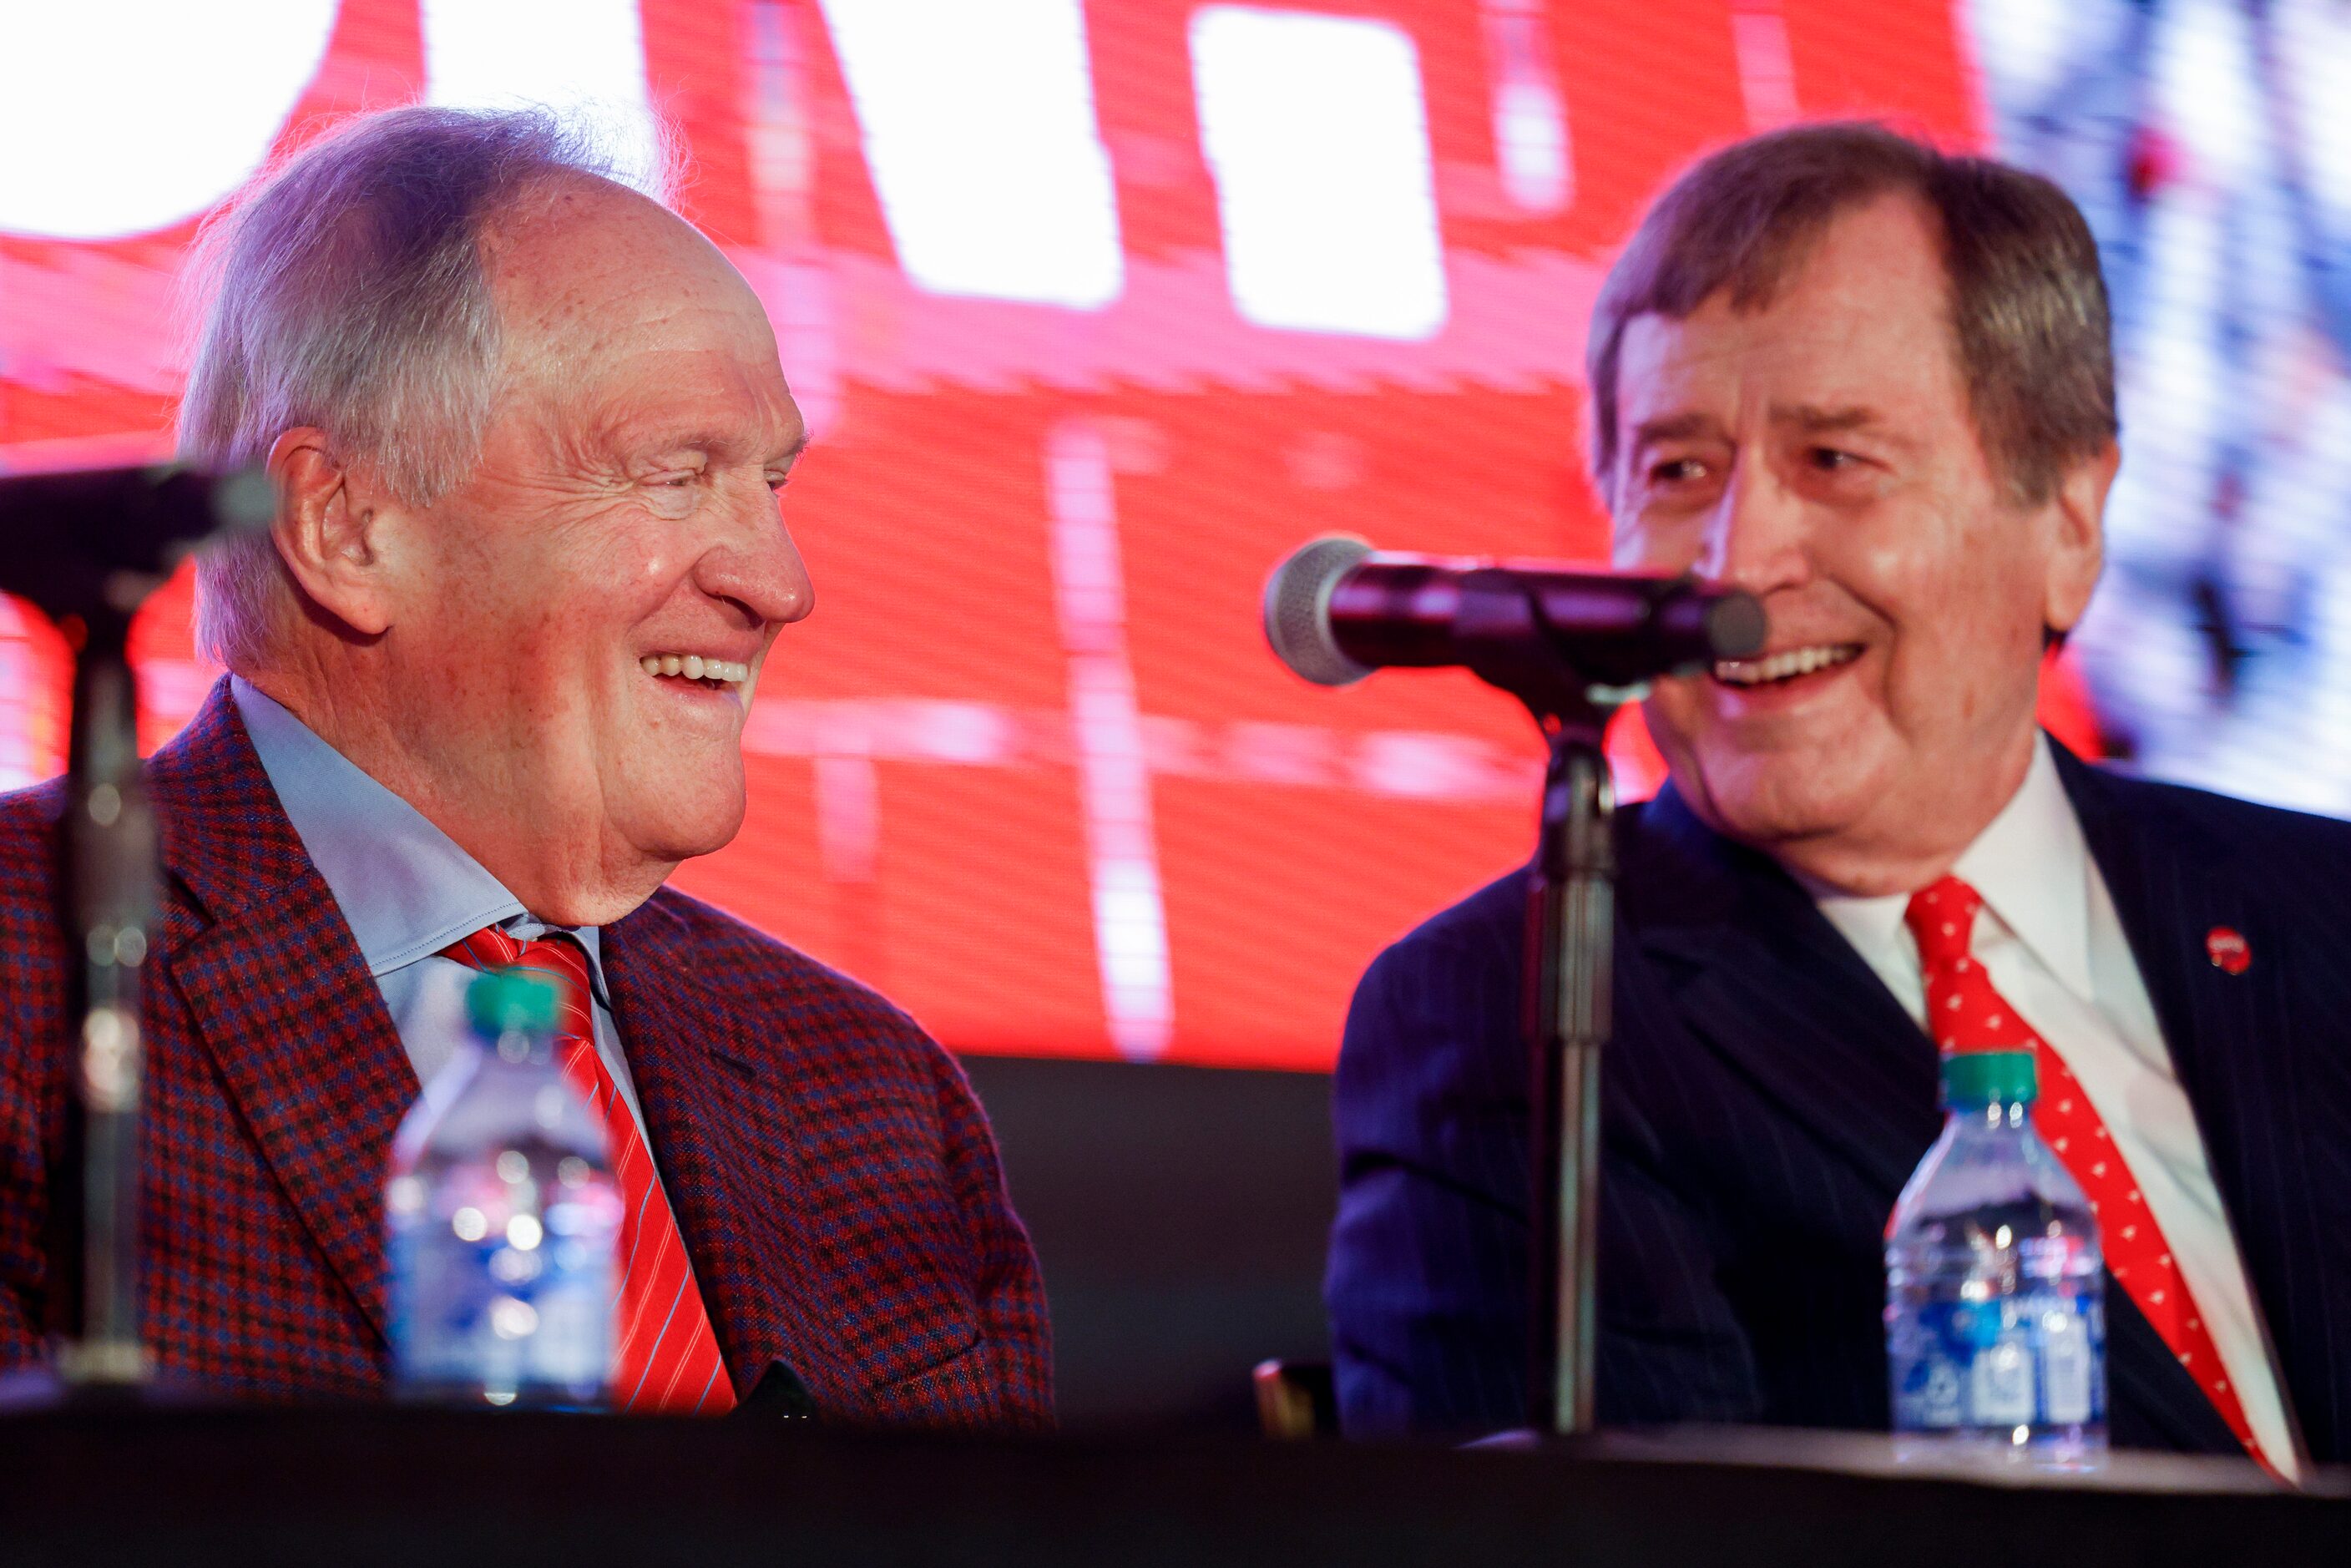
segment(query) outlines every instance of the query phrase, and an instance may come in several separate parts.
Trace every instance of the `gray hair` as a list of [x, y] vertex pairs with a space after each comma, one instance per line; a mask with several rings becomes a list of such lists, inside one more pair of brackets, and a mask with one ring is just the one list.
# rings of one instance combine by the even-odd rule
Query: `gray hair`
[[[479, 449], [501, 369], [499, 323], [480, 248], [485, 228], [527, 195], [564, 174], [611, 178], [614, 165], [591, 137], [541, 108], [491, 111], [414, 106], [366, 116], [306, 149], [206, 226], [192, 277], [213, 288], [180, 410], [178, 442], [183, 459], [220, 467], [261, 462], [283, 431], [309, 424], [323, 431], [338, 461], [364, 460], [403, 501], [429, 506], [456, 483]], [[197, 645], [231, 669], [255, 668], [298, 601], [272, 539], [265, 533], [244, 535], [210, 550], [198, 561]]]
[[1832, 218], [1884, 193], [1903, 192], [1917, 197], [1938, 220], [1955, 344], [1980, 443], [2016, 498], [2028, 505], [2044, 501], [2070, 463], [2102, 452], [2118, 434], [2108, 303], [2095, 239], [2075, 204], [2049, 180], [1984, 158], [1951, 155], [1874, 123], [1835, 122], [1792, 127], [1740, 141], [1708, 155], [1679, 177], [1646, 215], [1608, 277], [1595, 306], [1587, 348], [1594, 475], [1613, 506], [1617, 441], [1618, 361], [1625, 325], [1642, 313], [1683, 319], [1724, 288], [1735, 308], [1763, 308]]

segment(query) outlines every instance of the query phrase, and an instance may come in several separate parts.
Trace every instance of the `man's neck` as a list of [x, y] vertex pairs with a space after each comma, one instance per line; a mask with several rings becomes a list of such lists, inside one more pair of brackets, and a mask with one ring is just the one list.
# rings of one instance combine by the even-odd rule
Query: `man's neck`
[[564, 831], [536, 811], [528, 821], [493, 808], [496, 801], [532, 797], [535, 791], [450, 776], [416, 747], [406, 744], [380, 705], [367, 701], [368, 683], [305, 678], [300, 670], [265, 667], [244, 676], [251, 685], [285, 707], [345, 758], [407, 803], [512, 892], [532, 915], [553, 925], [575, 928], [600, 927], [623, 917], [655, 892], [675, 866], [643, 863], [634, 856], [618, 869], [604, 863], [597, 824], [589, 821]]

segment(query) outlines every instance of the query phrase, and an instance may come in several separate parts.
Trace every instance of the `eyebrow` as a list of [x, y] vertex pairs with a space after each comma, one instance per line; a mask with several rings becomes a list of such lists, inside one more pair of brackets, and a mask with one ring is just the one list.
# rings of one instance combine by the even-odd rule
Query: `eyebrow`
[[[713, 428], [657, 430], [638, 438], [640, 450], [659, 452], [691, 451], [716, 454], [744, 451], [745, 445], [740, 437]], [[789, 467], [795, 464], [810, 444], [812, 434], [804, 424], [789, 445], [760, 459], [763, 465]]]
[[1865, 405], [1853, 405], [1833, 409], [1823, 409], [1814, 405], [1801, 404], [1789, 406], [1774, 406], [1770, 416], [1773, 423], [1792, 425], [1807, 433], [1824, 434], [1855, 430], [1877, 423], [1881, 420], [1878, 412]]
[[1632, 445], [1635, 449], [1661, 442], [1687, 439], [1713, 432], [1718, 428], [1717, 423], [1710, 415], [1694, 411], [1642, 422], [1635, 427]]
[[[1827, 408], [1808, 404], [1774, 406], [1771, 413], [1771, 423], [1793, 427], [1808, 434], [1834, 434], [1874, 427], [1883, 423], [1879, 411], [1863, 404]], [[1635, 427], [1632, 447], [1635, 451], [1651, 444], [1716, 434], [1719, 424], [1710, 414], [1693, 411], [1643, 422]]]

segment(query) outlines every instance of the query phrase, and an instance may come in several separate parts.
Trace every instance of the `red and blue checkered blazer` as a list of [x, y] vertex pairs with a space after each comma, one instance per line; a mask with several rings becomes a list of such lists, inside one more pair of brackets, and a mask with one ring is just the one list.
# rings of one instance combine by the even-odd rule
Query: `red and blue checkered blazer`
[[[603, 970], [658, 1163], [738, 1395], [780, 1361], [799, 1376], [824, 1416], [856, 1422], [1031, 1428], [1050, 1422], [1048, 1326], [1031, 1246], [1007, 1199], [990, 1131], [958, 1066], [911, 1020], [875, 995], [696, 900], [665, 890], [602, 933]], [[223, 682], [185, 732], [152, 759], [149, 780], [163, 827], [165, 915], [147, 979], [144, 1328], [160, 1366], [225, 1394], [270, 1400], [375, 1396], [382, 1388], [386, 1355], [381, 1192], [392, 1134], [419, 1091], [409, 1060], [345, 921], [276, 799]], [[67, 1084], [68, 950], [57, 912], [60, 791], [56, 784], [0, 798], [0, 1368], [42, 1356], [50, 1173], [58, 1157]]]

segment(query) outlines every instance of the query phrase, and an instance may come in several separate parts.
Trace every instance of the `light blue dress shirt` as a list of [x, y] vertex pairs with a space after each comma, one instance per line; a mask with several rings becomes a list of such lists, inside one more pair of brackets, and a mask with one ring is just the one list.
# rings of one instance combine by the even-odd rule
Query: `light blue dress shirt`
[[[489, 925], [526, 941], [555, 929], [536, 919], [503, 884], [420, 812], [325, 742], [290, 711], [239, 677], [231, 677], [232, 697], [282, 808], [340, 906], [382, 997], [420, 1083], [428, 1082], [445, 1064], [468, 1030], [463, 997], [475, 972], [457, 960], [438, 956], [443, 948]], [[600, 930], [567, 928], [585, 947], [590, 977], [595, 1046], [643, 1134], [645, 1126], [610, 1006], [601, 967]]]

